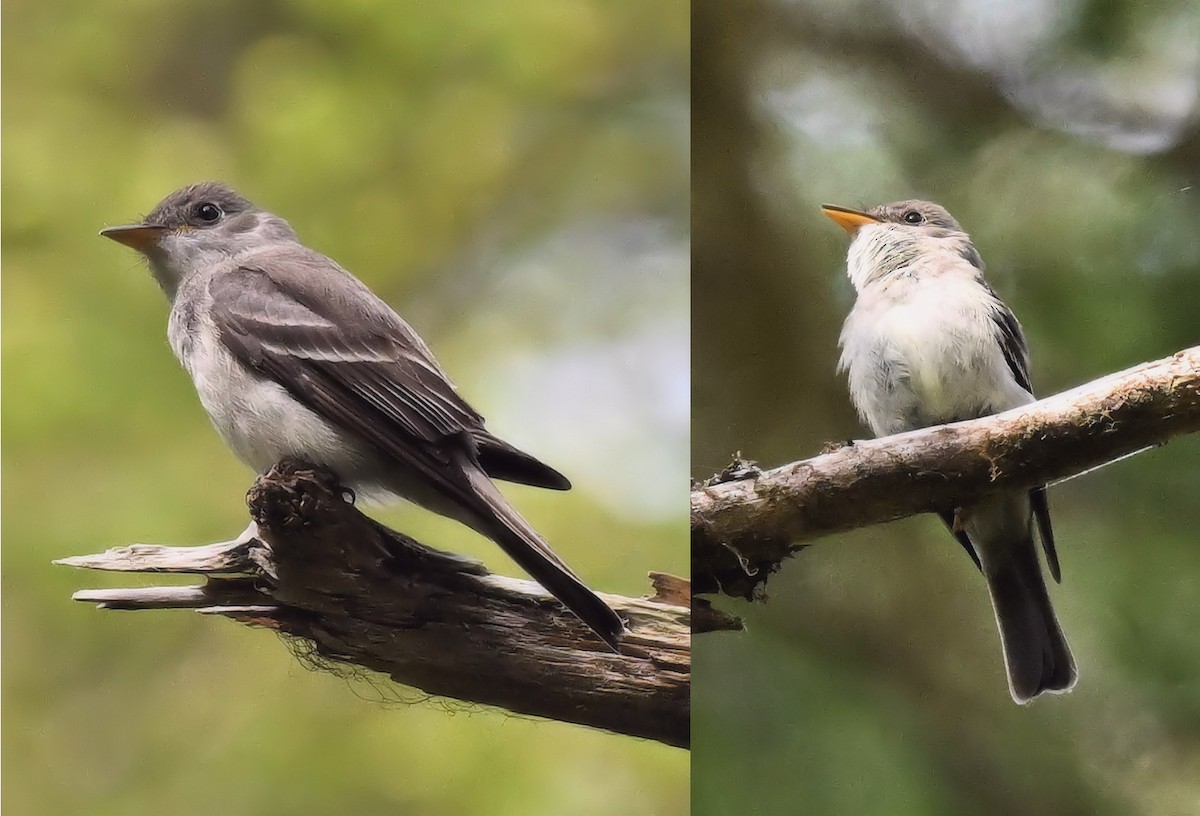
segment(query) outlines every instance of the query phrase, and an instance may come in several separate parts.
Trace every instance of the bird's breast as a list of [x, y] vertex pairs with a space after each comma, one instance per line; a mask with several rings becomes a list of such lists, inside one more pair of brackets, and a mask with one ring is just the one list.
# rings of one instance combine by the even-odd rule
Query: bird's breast
[[325, 465], [342, 474], [353, 473], [363, 462], [365, 455], [360, 444], [300, 402], [279, 384], [248, 367], [221, 342], [218, 330], [204, 309], [196, 309], [186, 330], [173, 314], [169, 332], [172, 348], [191, 377], [201, 403], [218, 432], [237, 457], [260, 473], [284, 458], [295, 457], [317, 464]]
[[849, 373], [851, 395], [859, 411], [878, 435], [985, 415], [1014, 404], [1007, 370], [987, 301], [970, 288], [979, 286], [973, 282], [941, 281], [903, 281], [889, 289], [864, 290], [848, 318], [842, 337], [842, 365]]
[[907, 384], [927, 412], [935, 416], [952, 416], [962, 399], [965, 381], [971, 377], [975, 362], [966, 350], [981, 343], [970, 323], [957, 321], [952, 315], [935, 315], [931, 309], [932, 304], [917, 303], [900, 305], [891, 310], [880, 323], [881, 353], [893, 369], [907, 380]]

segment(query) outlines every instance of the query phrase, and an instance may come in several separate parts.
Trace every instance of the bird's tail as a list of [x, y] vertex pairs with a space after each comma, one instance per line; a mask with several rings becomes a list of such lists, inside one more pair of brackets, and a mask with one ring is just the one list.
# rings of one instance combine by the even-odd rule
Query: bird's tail
[[487, 508], [489, 517], [481, 520], [480, 531], [497, 542], [515, 562], [606, 642], [614, 651], [618, 651], [618, 641], [625, 630], [621, 618], [577, 577], [524, 518], [511, 506], [488, 476], [477, 466], [465, 468], [474, 492]]
[[1043, 692], [1064, 693], [1074, 687], [1077, 677], [1075, 661], [1051, 605], [1032, 537], [1028, 531], [1023, 541], [1001, 548], [989, 548], [992, 557], [983, 557], [983, 568], [1000, 634], [1011, 694], [1016, 702], [1024, 705]]

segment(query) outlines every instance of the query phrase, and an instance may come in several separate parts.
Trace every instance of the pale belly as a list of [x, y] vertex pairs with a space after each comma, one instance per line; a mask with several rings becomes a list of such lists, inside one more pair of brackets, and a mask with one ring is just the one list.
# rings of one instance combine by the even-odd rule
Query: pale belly
[[218, 432], [238, 458], [260, 474], [283, 458], [295, 457], [331, 468], [346, 478], [359, 471], [368, 457], [357, 440], [333, 428], [318, 415], [301, 404], [280, 385], [249, 372], [219, 341], [215, 328], [210, 324], [190, 334], [189, 346], [184, 350], [174, 333], [171, 339], [177, 355], [191, 376], [201, 403]]
[[1005, 372], [994, 365], [997, 353], [987, 353], [996, 343], [991, 335], [966, 322], [957, 325], [942, 321], [931, 321], [917, 309], [899, 308], [880, 326], [879, 356], [891, 369], [901, 391], [910, 391], [920, 420], [930, 424], [977, 416], [987, 408], [998, 391]]
[[858, 303], [848, 318], [843, 337], [842, 367], [847, 370], [852, 400], [877, 436], [987, 415], [1026, 403], [1033, 398], [1016, 384], [1004, 356], [991, 315], [971, 298], [955, 299], [945, 290], [914, 288], [909, 296], [884, 308], [862, 310]]

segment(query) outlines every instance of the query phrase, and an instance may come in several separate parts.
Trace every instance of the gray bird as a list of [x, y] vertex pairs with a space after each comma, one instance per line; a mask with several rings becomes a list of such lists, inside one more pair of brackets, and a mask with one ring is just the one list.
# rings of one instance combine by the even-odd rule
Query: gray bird
[[208, 181], [169, 194], [140, 224], [105, 229], [100, 234], [140, 251], [149, 261], [151, 272], [172, 303], [168, 327], [169, 344], [193, 380], [201, 402], [222, 437], [240, 459], [260, 473], [290, 456], [332, 469], [349, 489], [375, 499], [400, 497], [458, 521], [495, 541], [521, 566], [614, 649], [623, 630], [622, 620], [573, 573], [500, 493], [493, 478], [563, 491], [571, 485], [562, 474], [486, 431], [483, 417], [467, 404], [413, 329], [360, 281], [330, 259], [304, 246], [286, 221], [259, 208], [224, 185]]
[[[1018, 320], [985, 280], [982, 258], [956, 220], [940, 205], [912, 199], [861, 211], [826, 204], [821, 210], [853, 236], [848, 255], [848, 276], [858, 295], [841, 333], [839, 370], [847, 372], [850, 396], [859, 414], [877, 437], [989, 415], [1033, 402], [1026, 343]], [[945, 511], [940, 514], [984, 575], [998, 625], [1012, 698], [1023, 705], [1041, 693], [1070, 691], [1077, 679], [1075, 662], [1052, 608], [1034, 543], [1032, 519], [1036, 519], [1050, 572], [1058, 582], [1060, 575], [1044, 486], [1033, 490], [1000, 493], [972, 505]]]

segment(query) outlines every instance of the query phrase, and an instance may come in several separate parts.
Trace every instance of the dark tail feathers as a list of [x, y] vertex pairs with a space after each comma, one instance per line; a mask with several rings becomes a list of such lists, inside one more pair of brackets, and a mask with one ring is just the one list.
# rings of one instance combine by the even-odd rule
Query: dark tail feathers
[[987, 565], [984, 570], [1001, 638], [1011, 694], [1016, 702], [1025, 704], [1043, 692], [1065, 692], [1073, 687], [1078, 677], [1074, 659], [1052, 608], [1033, 541], [1031, 537], [1006, 553], [1011, 557], [997, 559], [998, 563]]
[[625, 630], [621, 618], [580, 580], [539, 535], [512, 507], [482, 470], [468, 466], [465, 470], [477, 495], [490, 511], [484, 525], [479, 529], [498, 543], [517, 564], [576, 615], [613, 649], [617, 652], [619, 639]]
[[547, 558], [529, 544], [523, 537], [512, 531], [506, 531], [505, 535], [497, 535], [497, 541], [514, 561], [607, 643], [614, 652], [619, 651], [618, 643], [625, 630], [622, 620], [614, 611], [567, 568]]

